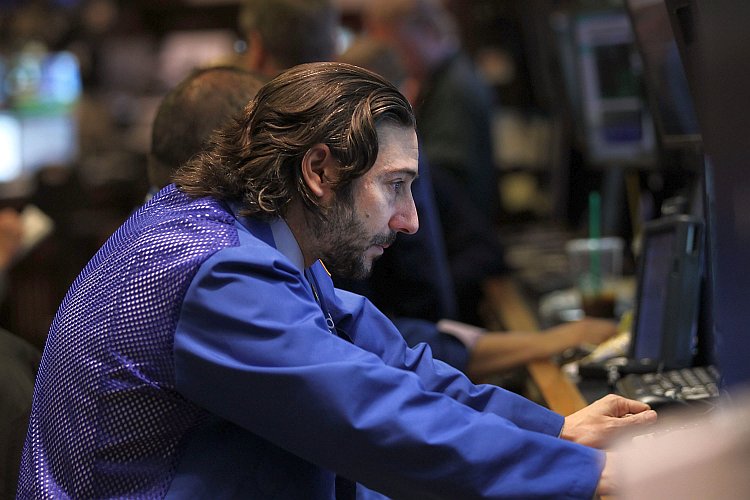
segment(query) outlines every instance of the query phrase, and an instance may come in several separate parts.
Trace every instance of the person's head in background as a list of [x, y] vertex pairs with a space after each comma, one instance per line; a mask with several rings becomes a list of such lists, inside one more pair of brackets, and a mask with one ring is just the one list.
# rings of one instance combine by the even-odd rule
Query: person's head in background
[[419, 79], [425, 78], [440, 63], [458, 50], [459, 42], [456, 23], [452, 16], [445, 8], [440, 0], [378, 0], [365, 3], [363, 7], [363, 26], [367, 34], [390, 44], [399, 52], [405, 68], [414, 76]]
[[351, 64], [371, 70], [385, 78], [398, 88], [408, 98], [412, 97], [408, 91], [409, 87], [409, 79], [399, 55], [393, 47], [381, 40], [365, 34], [360, 34], [354, 38], [344, 51], [337, 59], [341, 62]]
[[248, 71], [237, 67], [223, 66], [195, 70], [164, 97], [158, 109], [153, 124], [151, 150], [148, 163], [148, 175], [151, 188], [157, 190], [169, 184], [174, 172], [205, 146], [212, 132], [224, 125], [235, 115], [239, 115], [247, 104], [254, 96], [263, 83], [259, 78]]
[[238, 22], [240, 31], [246, 40], [247, 49], [241, 60], [242, 65], [267, 77], [273, 77], [283, 70], [299, 64], [334, 60], [337, 50], [337, 32], [341, 15], [331, 0], [243, 0], [240, 9]]

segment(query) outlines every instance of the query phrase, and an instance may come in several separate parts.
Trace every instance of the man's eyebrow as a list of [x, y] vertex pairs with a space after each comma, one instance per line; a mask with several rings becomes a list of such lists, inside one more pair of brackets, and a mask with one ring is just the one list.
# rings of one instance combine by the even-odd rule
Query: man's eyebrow
[[386, 173], [390, 176], [393, 175], [399, 175], [397, 174], [405, 175], [412, 178], [413, 180], [419, 177], [419, 172], [412, 169], [406, 168], [397, 168]]

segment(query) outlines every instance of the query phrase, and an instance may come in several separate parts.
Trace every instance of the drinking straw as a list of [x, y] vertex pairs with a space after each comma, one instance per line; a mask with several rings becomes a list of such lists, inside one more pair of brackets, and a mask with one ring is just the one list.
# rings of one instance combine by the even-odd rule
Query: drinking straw
[[589, 195], [589, 237], [592, 245], [590, 257], [590, 273], [592, 290], [596, 296], [601, 290], [601, 244], [600, 240], [601, 210], [601, 203], [600, 194], [596, 191], [592, 191]]

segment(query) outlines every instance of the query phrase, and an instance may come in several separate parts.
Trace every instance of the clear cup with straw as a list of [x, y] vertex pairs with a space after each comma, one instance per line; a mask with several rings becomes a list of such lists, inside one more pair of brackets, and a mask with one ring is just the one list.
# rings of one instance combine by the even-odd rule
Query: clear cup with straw
[[624, 242], [620, 237], [601, 237], [600, 221], [601, 207], [599, 193], [593, 191], [589, 197], [589, 237], [571, 240], [566, 243], [566, 253], [568, 257], [571, 277], [580, 296], [582, 308], [586, 316], [609, 318], [615, 318], [615, 309], [617, 297], [617, 288], [622, 276], [622, 265]]

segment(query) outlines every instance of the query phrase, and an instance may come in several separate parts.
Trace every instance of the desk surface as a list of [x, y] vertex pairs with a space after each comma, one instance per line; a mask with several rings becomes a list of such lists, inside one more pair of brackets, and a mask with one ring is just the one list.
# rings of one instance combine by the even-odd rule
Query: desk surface
[[[489, 279], [485, 284], [485, 295], [488, 301], [488, 305], [504, 328], [508, 330], [529, 331], [539, 331], [539, 326], [535, 315], [531, 310], [512, 278], [504, 277], [498, 277]], [[586, 406], [587, 403], [576, 386], [560, 369], [552, 360], [542, 360], [530, 363], [527, 367], [527, 371], [547, 406], [552, 410], [566, 416]]]

